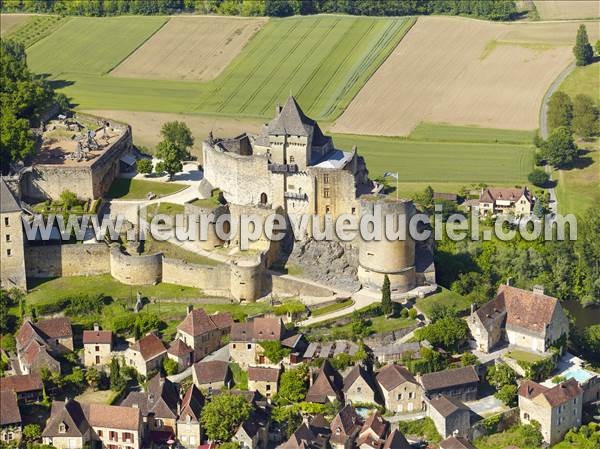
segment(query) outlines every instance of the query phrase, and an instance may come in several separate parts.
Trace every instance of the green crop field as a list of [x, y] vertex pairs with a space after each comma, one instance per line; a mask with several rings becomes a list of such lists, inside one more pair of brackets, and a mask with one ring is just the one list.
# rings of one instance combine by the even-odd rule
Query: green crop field
[[69, 18], [52, 15], [14, 15], [2, 15], [2, 28], [4, 28], [4, 20], [14, 20], [14, 17], [18, 17], [22, 20], [12, 27], [7, 30], [2, 29], [2, 35], [7, 38], [22, 43], [26, 48], [31, 46], [56, 30], [64, 23], [68, 21]]
[[108, 72], [117, 65], [154, 33], [168, 20], [163, 17], [115, 17], [99, 18], [77, 17], [68, 21], [48, 37], [36, 43], [28, 49], [28, 65], [34, 72], [51, 74], [55, 78], [63, 73], [94, 74], [100, 75]]
[[510, 130], [487, 128], [483, 128], [472, 126], [460, 126], [448, 124], [436, 123], [421, 123], [412, 131], [409, 137], [410, 140], [420, 140], [446, 142], [496, 143], [523, 144], [531, 144], [535, 133], [532, 131]]
[[483, 183], [503, 185], [522, 184], [527, 182], [527, 175], [533, 167], [533, 145], [517, 144], [420, 141], [408, 139], [349, 135], [335, 134], [334, 139], [336, 147], [349, 150], [353, 145], [357, 145], [359, 153], [365, 157], [372, 179], [380, 176], [386, 171], [399, 172], [400, 183], [414, 183], [420, 186], [430, 183], [448, 184], [454, 187], [458, 184]]
[[386, 58], [414, 23], [414, 18], [384, 18], [329, 16], [322, 15], [270, 20], [249, 42], [238, 57], [214, 80], [207, 83], [113, 78], [107, 73], [159, 28], [166, 18], [154, 17], [74, 18], [28, 51], [28, 61], [34, 72], [50, 74], [56, 85], [82, 109], [118, 109], [143, 111], [193, 113], [271, 118], [275, 102], [283, 102], [291, 92], [295, 95], [306, 113], [315, 119], [334, 118], [343, 110], [366, 81]]

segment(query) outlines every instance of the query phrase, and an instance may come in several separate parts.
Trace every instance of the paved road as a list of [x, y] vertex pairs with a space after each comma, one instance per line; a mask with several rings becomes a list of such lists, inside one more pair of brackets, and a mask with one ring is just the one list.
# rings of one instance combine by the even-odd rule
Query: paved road
[[[543, 139], [547, 139], [549, 135], [548, 122], [547, 118], [548, 112], [548, 102], [553, 93], [557, 90], [562, 81], [575, 69], [575, 63], [573, 62], [564, 70], [563, 70], [550, 86], [543, 99], [540, 111], [540, 134]], [[557, 214], [558, 210], [558, 203], [554, 187], [548, 189], [550, 199], [549, 204], [550, 210], [552, 214]], [[552, 171], [550, 166], [546, 164], [545, 170], [550, 176], [550, 180], [552, 180]]]

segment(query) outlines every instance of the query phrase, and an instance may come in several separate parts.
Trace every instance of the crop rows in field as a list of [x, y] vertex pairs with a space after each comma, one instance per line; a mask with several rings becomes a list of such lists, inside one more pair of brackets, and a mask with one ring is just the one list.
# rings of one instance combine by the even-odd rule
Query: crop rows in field
[[6, 33], [6, 37], [10, 39], [21, 43], [27, 48], [49, 35], [59, 28], [61, 25], [69, 20], [68, 18], [51, 15], [16, 15], [23, 19]]

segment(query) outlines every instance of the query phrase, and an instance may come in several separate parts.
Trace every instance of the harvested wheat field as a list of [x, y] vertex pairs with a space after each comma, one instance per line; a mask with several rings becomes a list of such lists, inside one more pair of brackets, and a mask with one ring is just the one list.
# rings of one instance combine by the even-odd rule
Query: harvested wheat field
[[[354, 99], [332, 128], [332, 132], [392, 136], [406, 135], [422, 121], [505, 129], [532, 130], [538, 128], [538, 118], [541, 101], [549, 85], [573, 59], [571, 50], [579, 23], [538, 23], [504, 24], [449, 17], [420, 17], [415, 25]], [[591, 42], [598, 37], [598, 23], [592, 23], [587, 25]]]
[[596, 0], [579, 0], [575, 1], [571, 0], [556, 1], [550, 0], [534, 1], [534, 3], [539, 15], [542, 20], [573, 19], [581, 19], [596, 18], [600, 17], [600, 3]]
[[0, 14], [0, 35], [4, 36], [5, 35], [13, 31], [30, 18], [32, 16], [29, 14]]
[[260, 18], [207, 17], [197, 16], [171, 18], [168, 23], [123, 62], [111, 72], [112, 76], [134, 78], [185, 80], [196, 80], [207, 81], [216, 77], [239, 53], [253, 35], [260, 29], [267, 19]]

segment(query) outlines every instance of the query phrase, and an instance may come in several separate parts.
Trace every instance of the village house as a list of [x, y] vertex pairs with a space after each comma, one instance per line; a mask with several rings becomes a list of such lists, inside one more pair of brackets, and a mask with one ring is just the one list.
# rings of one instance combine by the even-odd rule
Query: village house
[[265, 449], [268, 442], [268, 429], [270, 421], [269, 414], [259, 408], [255, 408], [251, 412], [249, 417], [241, 424], [232, 438], [232, 441], [240, 443], [241, 449]]
[[417, 412], [424, 409], [423, 391], [421, 386], [410, 372], [405, 367], [394, 364], [390, 364], [382, 367], [376, 376], [376, 381], [382, 396], [386, 409], [392, 412], [403, 413]]
[[59, 449], [79, 449], [85, 447], [90, 443], [92, 448], [103, 447], [114, 449], [120, 447], [124, 449], [140, 449], [143, 437], [140, 413], [139, 409], [101, 404], [82, 404], [74, 400], [53, 401], [50, 416], [42, 433], [43, 444], [51, 445]]
[[216, 360], [198, 362], [193, 365], [192, 374], [194, 385], [203, 390], [210, 392], [223, 388], [230, 388], [232, 385], [232, 374], [228, 362]]
[[377, 411], [367, 417], [362, 427], [359, 432], [356, 442], [356, 447], [359, 449], [381, 449], [385, 443], [385, 441], [389, 428], [389, 423], [383, 419], [380, 413]]
[[16, 393], [18, 402], [22, 404], [37, 402], [41, 400], [43, 395], [43, 383], [39, 374], [27, 374], [25, 375], [18, 375], [0, 378], [0, 391], [12, 391]]
[[16, 335], [17, 355], [21, 371], [25, 374], [34, 373], [40, 373], [41, 369], [45, 368], [55, 372], [60, 372], [60, 363], [55, 356], [68, 352], [73, 350], [73, 333], [70, 320], [65, 317], [38, 320], [40, 321], [33, 323], [29, 320], [25, 320]]
[[134, 343], [125, 351], [125, 359], [127, 364], [133, 367], [142, 375], [146, 376], [151, 372], [159, 370], [166, 355], [167, 351], [162, 341], [155, 334], [150, 333]]
[[419, 379], [424, 391], [426, 397], [432, 399], [438, 396], [443, 395], [465, 401], [476, 400], [479, 382], [479, 378], [473, 365], [464, 367], [424, 374]]
[[346, 403], [376, 403], [375, 392], [371, 376], [361, 364], [357, 363], [349, 372], [343, 381], [343, 390]]
[[192, 362], [199, 361], [207, 355], [220, 348], [224, 343], [224, 339], [229, 333], [233, 324], [233, 320], [230, 313], [218, 313], [213, 315], [209, 315], [202, 309], [194, 309], [190, 304], [186, 317], [177, 327], [176, 339], [180, 339], [184, 343], [193, 350]]
[[388, 436], [385, 441], [382, 449], [412, 449], [412, 446], [408, 442], [405, 437], [398, 429], [393, 429]]
[[299, 427], [290, 437], [286, 442], [278, 446], [277, 449], [326, 449], [328, 446], [328, 442], [331, 431], [328, 423], [322, 415], [315, 415], [311, 420], [305, 419]]
[[488, 352], [495, 348], [501, 341], [505, 340], [511, 345], [539, 352], [545, 352], [552, 346], [568, 335], [569, 323], [558, 299], [544, 294], [543, 288], [538, 286], [532, 291], [523, 290], [503, 284], [499, 289], [495, 298], [472, 313], [466, 321], [479, 350]]
[[526, 216], [531, 214], [534, 204], [534, 198], [526, 187], [521, 188], [486, 188], [475, 202], [479, 208], [480, 215], [510, 214], [517, 216]]
[[237, 363], [244, 368], [250, 365], [259, 365], [272, 364], [270, 360], [265, 355], [261, 342], [266, 341], [275, 341], [280, 343], [284, 347], [289, 349], [291, 353], [282, 360], [284, 364], [296, 363], [301, 361], [301, 355], [304, 351], [303, 340], [302, 335], [292, 331], [288, 331], [280, 318], [276, 317], [256, 317], [252, 321], [241, 323], [234, 323], [231, 328], [229, 351], [231, 360]]
[[83, 330], [84, 364], [86, 367], [101, 366], [109, 364], [112, 357], [112, 331], [101, 331], [96, 323], [94, 326], [94, 330]]
[[397, 362], [404, 360], [405, 358], [416, 359], [420, 357], [421, 342], [416, 342], [398, 343], [394, 342], [389, 344], [372, 347], [372, 352], [375, 360], [382, 364]]
[[470, 409], [457, 399], [443, 395], [428, 400], [428, 416], [432, 419], [439, 434], [444, 438], [451, 436], [467, 436], [470, 426]]
[[166, 378], [158, 374], [147, 382], [146, 391], [142, 392], [130, 392], [120, 406], [139, 409], [144, 423], [144, 433], [154, 445], [163, 445], [170, 439], [174, 439], [177, 428], [177, 422], [179, 407], [179, 392], [177, 386]]
[[353, 447], [356, 438], [363, 424], [363, 420], [352, 405], [348, 404], [341, 409], [332, 421], [330, 427], [331, 431], [330, 444], [333, 449], [349, 449]]
[[546, 443], [552, 445], [560, 441], [569, 430], [581, 426], [582, 418], [583, 391], [575, 379], [570, 379], [551, 388], [546, 387], [530, 380], [521, 381], [518, 391], [518, 400], [521, 422], [528, 423], [535, 421], [540, 424], [543, 438]]
[[0, 393], [0, 442], [7, 444], [13, 443], [17, 443], [21, 440], [22, 426], [22, 421], [17, 399], [17, 394], [11, 390], [2, 390]]
[[307, 392], [306, 401], [324, 404], [328, 402], [333, 402], [336, 400], [342, 401], [343, 377], [333, 368], [327, 359], [323, 361], [323, 362], [316, 376], [311, 373], [310, 377], [311, 383]]
[[[445, 439], [439, 443], [440, 449], [476, 449], [469, 441], [464, 438], [460, 436], [452, 436]], [[515, 446], [511, 446], [503, 449], [520, 449]]]
[[250, 390], [257, 391], [270, 401], [277, 392], [278, 390], [280, 372], [281, 372], [280, 368], [262, 367], [249, 366], [247, 371], [248, 377], [248, 389]]
[[188, 346], [188, 345], [178, 338], [171, 343], [167, 351], [167, 357], [177, 363], [180, 371], [184, 370], [192, 364], [193, 353], [193, 349]]
[[177, 438], [181, 446], [187, 449], [197, 449], [202, 439], [202, 433], [200, 421], [201, 412], [205, 401], [204, 397], [196, 385], [192, 384], [188, 389], [182, 399], [179, 417], [177, 420]]

